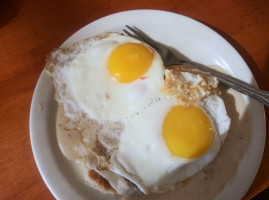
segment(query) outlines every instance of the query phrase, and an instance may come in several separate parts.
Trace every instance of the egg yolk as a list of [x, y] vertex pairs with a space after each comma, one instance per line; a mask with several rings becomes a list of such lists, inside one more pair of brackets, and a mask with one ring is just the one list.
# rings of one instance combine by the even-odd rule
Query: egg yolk
[[110, 73], [115, 80], [121, 83], [128, 83], [133, 81], [139, 78], [147, 72], [150, 67], [152, 63], [153, 57], [153, 52], [149, 50], [150, 49], [141, 44], [135, 43], [126, 43], [116, 47], [113, 51], [110, 56], [108, 65]]
[[196, 158], [201, 156], [207, 151], [210, 146], [212, 141], [213, 133], [212, 127], [210, 122], [204, 111], [199, 108], [195, 106], [191, 106], [188, 108], [184, 108], [180, 106], [174, 106], [168, 113], [163, 123], [162, 131], [164, 139], [170, 151], [173, 155], [178, 156], [184, 158]]

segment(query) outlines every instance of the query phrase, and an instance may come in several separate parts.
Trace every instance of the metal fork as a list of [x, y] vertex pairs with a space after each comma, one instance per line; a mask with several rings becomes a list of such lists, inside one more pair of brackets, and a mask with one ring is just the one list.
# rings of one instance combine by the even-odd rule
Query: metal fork
[[268, 107], [269, 107], [269, 91], [261, 90], [254, 86], [243, 81], [215, 70], [206, 66], [189, 60], [185, 58], [183, 59], [176, 55], [170, 48], [165, 45], [154, 40], [145, 33], [139, 29], [135, 27], [131, 27], [127, 25], [126, 26], [129, 30], [123, 29], [124, 33], [130, 36], [146, 43], [155, 49], [160, 55], [163, 61], [166, 68], [170, 68], [170, 66], [175, 65], [183, 65], [192, 67], [196, 68], [205, 73], [209, 73], [214, 76], [217, 77], [220, 82], [228, 86], [233, 89], [250, 96], [262, 103]]

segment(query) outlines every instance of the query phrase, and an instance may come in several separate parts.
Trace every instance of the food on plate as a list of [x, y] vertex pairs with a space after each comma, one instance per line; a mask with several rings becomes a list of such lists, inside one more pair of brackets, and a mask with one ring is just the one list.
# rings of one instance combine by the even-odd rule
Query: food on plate
[[227, 135], [230, 125], [230, 119], [226, 112], [224, 103], [217, 93], [218, 82], [216, 78], [184, 66], [174, 66], [170, 69], [165, 69], [161, 58], [157, 52], [147, 44], [133, 38], [115, 33], [104, 33], [97, 36], [88, 38], [65, 49], [57, 49], [48, 56], [45, 68], [48, 74], [53, 78], [55, 89], [55, 97], [59, 105], [57, 138], [63, 154], [69, 159], [77, 162], [86, 182], [93, 187], [103, 192], [126, 195], [135, 192], [141, 192], [145, 194], [153, 192], [162, 192], [172, 189], [201, 170], [214, 159]]

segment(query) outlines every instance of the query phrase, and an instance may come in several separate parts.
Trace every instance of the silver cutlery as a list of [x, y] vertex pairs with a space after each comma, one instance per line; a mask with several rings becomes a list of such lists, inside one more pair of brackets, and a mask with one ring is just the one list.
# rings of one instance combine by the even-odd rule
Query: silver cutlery
[[137, 28], [126, 25], [126, 28], [129, 30], [123, 29], [124, 33], [130, 36], [146, 43], [156, 50], [160, 55], [166, 68], [171, 68], [172, 65], [181, 65], [188, 66], [196, 68], [205, 73], [208, 73], [216, 77], [222, 84], [226, 85], [235, 90], [245, 94], [252, 97], [265, 105], [269, 108], [269, 91], [261, 90], [254, 86], [250, 84], [231, 76], [230, 76], [201, 64], [192, 61], [183, 56], [176, 54], [174, 50], [159, 42], [154, 40], [144, 32]]

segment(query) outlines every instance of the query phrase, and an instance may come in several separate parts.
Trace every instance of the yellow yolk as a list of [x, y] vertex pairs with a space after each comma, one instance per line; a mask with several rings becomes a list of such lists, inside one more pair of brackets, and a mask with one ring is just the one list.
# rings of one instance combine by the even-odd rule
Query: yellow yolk
[[208, 118], [204, 112], [200, 108], [195, 106], [191, 106], [188, 108], [184, 108], [180, 106], [174, 106], [168, 113], [163, 123], [162, 132], [163, 130], [163, 136], [166, 143], [169, 149], [173, 155], [178, 156], [184, 158], [196, 158], [204, 154], [207, 150], [210, 147], [213, 135], [213, 132], [211, 124]]
[[120, 45], [114, 49], [109, 59], [109, 65], [108, 63], [110, 73], [114, 79], [121, 83], [126, 83], [131, 82], [139, 78], [147, 72], [151, 65], [153, 58], [153, 53], [146, 47], [140, 44], [136, 43], [126, 43], [121, 45]]

